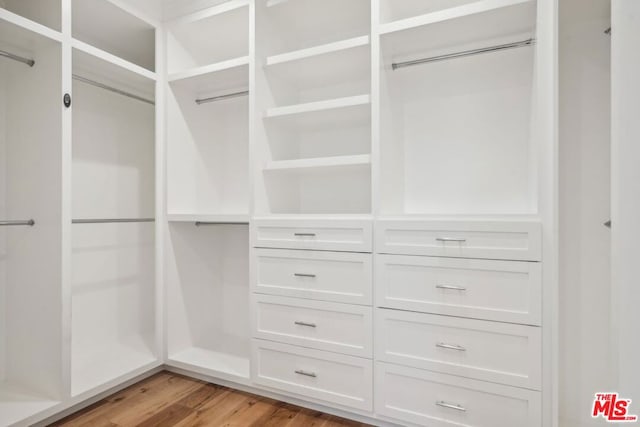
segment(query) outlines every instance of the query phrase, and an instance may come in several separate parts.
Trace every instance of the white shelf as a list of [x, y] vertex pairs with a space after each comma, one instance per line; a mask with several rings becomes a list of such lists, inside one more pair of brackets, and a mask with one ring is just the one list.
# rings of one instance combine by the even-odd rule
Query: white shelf
[[532, 36], [535, 31], [536, 15], [536, 0], [483, 0], [472, 3], [446, 9], [381, 25], [380, 33], [383, 37], [383, 45], [385, 53], [392, 56], [405, 55], [437, 49], [458, 46], [477, 46], [488, 40], [502, 40], [508, 37], [525, 34]]
[[34, 43], [32, 42], [39, 38], [44, 38], [58, 42], [62, 42], [62, 34], [45, 26], [35, 22], [0, 7], [0, 36], [2, 41], [10, 41], [11, 44], [27, 48]]
[[235, 355], [206, 349], [197, 347], [192, 347], [183, 350], [169, 357], [168, 364], [179, 368], [186, 369], [196, 370], [202, 373], [231, 380], [238, 379], [247, 380], [250, 375], [250, 362], [248, 357], [242, 357]]
[[276, 74], [289, 83], [300, 88], [304, 88], [324, 86], [335, 84], [342, 84], [356, 80], [370, 80], [370, 39], [368, 35], [345, 40], [272, 56], [266, 58], [266, 68], [268, 72]]
[[319, 169], [342, 168], [347, 168], [369, 166], [371, 163], [371, 155], [339, 156], [323, 158], [316, 158], [289, 160], [273, 161], [267, 164], [264, 171], [299, 171], [301, 172]]
[[249, 5], [249, 0], [228, 0], [223, 3], [213, 7], [208, 8], [176, 19], [171, 21], [170, 25], [175, 26], [189, 24], [210, 18], [240, 9]]
[[73, 38], [72, 43], [72, 47], [77, 50], [121, 69], [128, 72], [149, 80], [155, 81], [157, 77], [155, 73], [135, 64], [110, 53], [90, 45], [82, 41]]
[[150, 346], [140, 337], [133, 337], [126, 342], [111, 340], [103, 343], [95, 342], [82, 348], [76, 347], [72, 349], [72, 395], [75, 396], [112, 382], [123, 376], [157, 362], [158, 360]]
[[353, 107], [358, 107], [370, 104], [371, 98], [369, 95], [356, 95], [358, 96], [353, 96], [315, 102], [299, 104], [268, 109], [265, 113], [265, 118], [276, 118], [333, 110], [338, 110]]
[[249, 213], [234, 213], [236, 214], [228, 213], [229, 214], [222, 213], [220, 214], [168, 214], [166, 219], [170, 222], [174, 222], [178, 223], [183, 222], [189, 223], [202, 222], [225, 223], [233, 224], [248, 223], [250, 219]]
[[[168, 80], [170, 82], [179, 82], [184, 80], [195, 79], [205, 77], [212, 77], [214, 76], [222, 80], [232, 79], [237, 74], [242, 74], [248, 83], [248, 74], [249, 56], [243, 56], [241, 57], [232, 59], [183, 71], [169, 75]], [[229, 73], [229, 77], [225, 76]]]
[[0, 425], [4, 426], [13, 424], [26, 419], [41, 412], [58, 405], [60, 402], [49, 399], [19, 387], [4, 383], [0, 383]]

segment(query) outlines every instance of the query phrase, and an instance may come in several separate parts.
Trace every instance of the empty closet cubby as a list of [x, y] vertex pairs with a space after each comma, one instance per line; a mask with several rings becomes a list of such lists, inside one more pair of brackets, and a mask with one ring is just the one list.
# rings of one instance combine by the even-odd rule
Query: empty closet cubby
[[[58, 41], [7, 20], [0, 13], [0, 425], [9, 425], [29, 418], [58, 404], [63, 399], [64, 381], [62, 374], [63, 335], [62, 324], [62, 258], [60, 252], [62, 233], [62, 124], [62, 111], [60, 107], [61, 81], [61, 45]], [[5, 2], [3, 6], [22, 6], [15, 2]]]
[[167, 236], [166, 293], [168, 365], [236, 382], [247, 382], [249, 377], [250, 340], [249, 283], [249, 238], [247, 225], [232, 225], [181, 223], [171, 223]]
[[61, 15], [61, 0], [0, 0], [0, 14], [3, 14], [3, 9], [7, 12], [29, 20], [49, 28], [56, 31], [61, 31], [62, 20]]
[[109, 384], [122, 376], [146, 369], [157, 361], [155, 329], [155, 246], [155, 110], [154, 101], [155, 81], [75, 48], [73, 55], [72, 203], [71, 258], [71, 393], [75, 396]]
[[168, 23], [166, 31], [167, 65], [169, 74], [188, 72], [195, 69], [205, 69], [218, 63], [249, 57], [249, 0], [231, 0], [214, 7], [182, 17]]
[[110, 0], [72, 0], [72, 32], [75, 47], [79, 45], [102, 51], [149, 71], [155, 71], [155, 29], [153, 25], [123, 9]]
[[380, 116], [381, 182], [381, 212], [387, 214], [534, 214], [537, 210], [537, 156], [534, 106], [536, 86], [536, 2], [527, 0], [500, 1], [485, 0], [446, 9], [438, 2], [423, 2], [440, 10], [381, 25]]

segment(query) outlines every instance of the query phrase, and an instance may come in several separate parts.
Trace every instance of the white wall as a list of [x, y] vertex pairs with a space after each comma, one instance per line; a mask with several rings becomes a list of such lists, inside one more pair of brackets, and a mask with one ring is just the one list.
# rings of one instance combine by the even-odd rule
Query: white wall
[[560, 5], [560, 331], [560, 368], [560, 426], [577, 427], [602, 424], [602, 420], [592, 421], [590, 413], [594, 392], [608, 391], [612, 386], [611, 353], [608, 340], [610, 320], [610, 231], [602, 225], [610, 216], [610, 59], [610, 38], [603, 33], [610, 23], [610, 0], [561, 0]]
[[613, 223], [612, 240], [612, 276], [614, 293], [613, 308], [615, 315], [613, 333], [617, 338], [618, 353], [616, 357], [618, 388], [625, 398], [633, 398], [632, 413], [640, 416], [640, 335], [637, 328], [640, 323], [640, 281], [638, 277], [638, 264], [640, 260], [640, 178], [640, 16], [640, 2], [636, 0], [612, 0], [612, 26], [613, 30], [612, 51], [612, 219]]

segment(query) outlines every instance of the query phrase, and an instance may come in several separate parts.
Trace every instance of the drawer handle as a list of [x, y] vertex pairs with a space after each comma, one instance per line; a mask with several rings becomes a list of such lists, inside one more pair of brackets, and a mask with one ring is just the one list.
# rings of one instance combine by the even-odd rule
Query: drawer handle
[[299, 237], [315, 237], [316, 235], [316, 233], [294, 233], [294, 236]]
[[461, 238], [443, 237], [439, 237], [435, 240], [442, 242], [456, 242], [461, 243], [466, 242], [466, 239], [465, 238]]
[[465, 291], [467, 290], [465, 287], [450, 285], [436, 285], [437, 290], [438, 289], [451, 290], [461, 291]]
[[437, 343], [436, 346], [437, 347], [445, 349], [460, 351], [464, 352], [465, 350], [466, 352], [466, 348], [458, 345], [452, 344], [441, 343]]
[[295, 321], [294, 324], [297, 325], [314, 328], [318, 327], [317, 326], [317, 325], [313, 323], [309, 323], [301, 321]]
[[314, 278], [317, 276], [314, 274], [296, 273], [294, 273], [294, 276], [297, 277]]
[[315, 378], [317, 377], [317, 374], [313, 372], [307, 372], [303, 370], [295, 370], [294, 372], [299, 375]]
[[466, 408], [460, 405], [456, 404], [449, 403], [444, 401], [436, 401], [435, 403], [436, 405], [444, 408], [451, 409], [463, 412], [467, 412]]

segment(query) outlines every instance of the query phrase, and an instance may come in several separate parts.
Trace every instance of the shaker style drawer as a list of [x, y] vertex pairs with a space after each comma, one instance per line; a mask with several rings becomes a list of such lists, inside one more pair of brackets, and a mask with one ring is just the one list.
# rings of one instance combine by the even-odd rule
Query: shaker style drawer
[[258, 247], [292, 249], [332, 250], [337, 251], [372, 252], [372, 221], [363, 219], [350, 220], [342, 219], [331, 220], [317, 219], [264, 219], [256, 218], [251, 225], [251, 231], [252, 247]]
[[433, 427], [459, 427], [463, 426], [482, 427], [541, 427], [541, 396], [540, 392], [474, 380], [380, 362], [376, 362], [375, 385], [375, 410], [377, 414], [404, 422]]
[[281, 391], [299, 398], [307, 398], [366, 411], [372, 411], [373, 379], [372, 360], [266, 341], [254, 339], [252, 343], [252, 379], [255, 383]]
[[255, 294], [251, 297], [253, 301], [253, 337], [258, 338], [358, 356], [372, 358], [372, 307], [308, 300]]
[[514, 221], [485, 221], [379, 220], [376, 226], [376, 252], [380, 253], [452, 257], [494, 259], [541, 261], [541, 226], [540, 222]]
[[376, 359], [387, 362], [502, 384], [539, 390], [541, 386], [541, 331], [539, 327], [508, 324], [469, 319], [383, 309], [376, 309]]
[[376, 255], [376, 305], [382, 307], [499, 321], [535, 325], [540, 325], [542, 293], [541, 263], [516, 261], [484, 260], [392, 255]]
[[372, 304], [372, 255], [363, 253], [270, 249], [254, 249], [254, 264], [252, 282], [254, 292], [277, 295], [328, 301], [367, 305]]

